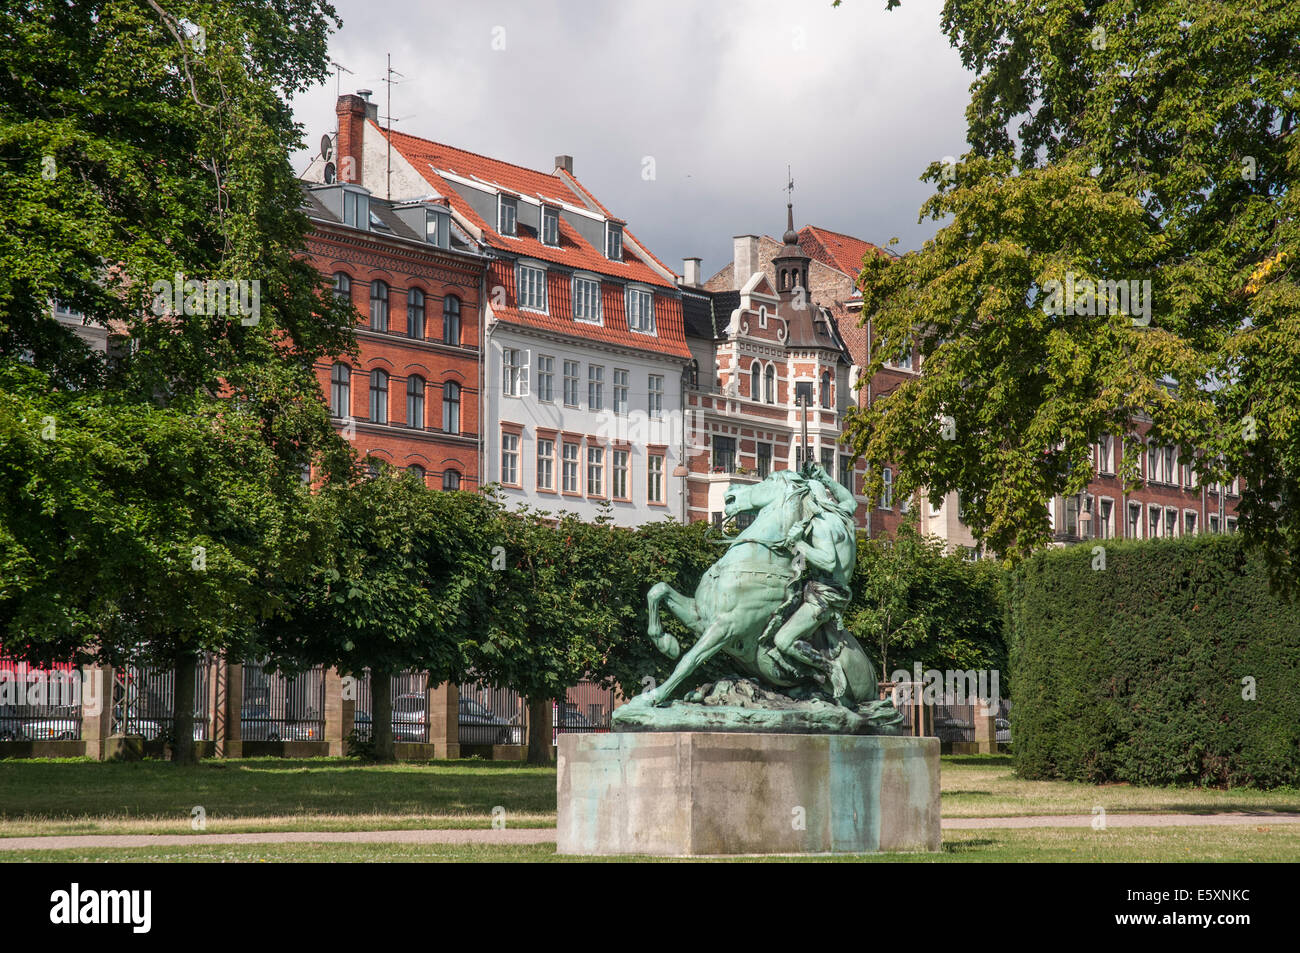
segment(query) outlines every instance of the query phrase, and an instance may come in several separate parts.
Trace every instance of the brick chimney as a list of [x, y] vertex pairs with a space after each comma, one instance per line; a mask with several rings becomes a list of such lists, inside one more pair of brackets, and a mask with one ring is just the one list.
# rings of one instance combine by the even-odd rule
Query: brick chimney
[[555, 157], [554, 163], [557, 170], [561, 169], [565, 170], [568, 174], [573, 175], [574, 161], [572, 156], [568, 155], [559, 155]]
[[340, 95], [336, 104], [336, 113], [338, 124], [338, 136], [335, 160], [338, 168], [338, 181], [359, 184], [363, 183], [362, 152], [364, 128], [367, 118], [375, 118], [372, 111], [377, 115], [377, 104], [368, 103], [369, 90], [362, 90], [355, 94]]
[[683, 274], [682, 285], [690, 287], [699, 287], [701, 283], [701, 265], [702, 259], [698, 257], [689, 257], [683, 259]]
[[740, 290], [753, 275], [760, 270], [759, 259], [759, 236], [752, 235], [739, 235], [734, 237], [733, 274], [733, 290]]

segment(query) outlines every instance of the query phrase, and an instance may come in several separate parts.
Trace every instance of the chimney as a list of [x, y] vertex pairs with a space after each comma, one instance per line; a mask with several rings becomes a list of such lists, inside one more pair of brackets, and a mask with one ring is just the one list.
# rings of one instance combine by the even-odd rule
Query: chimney
[[554, 165], [557, 170], [562, 169], [566, 171], [569, 175], [573, 175], [573, 157], [570, 155], [557, 155], [554, 160]]
[[356, 92], [366, 103], [366, 118], [373, 120], [377, 122], [378, 116], [377, 112], [378, 106], [370, 101], [373, 91], [368, 89], [361, 89]]
[[733, 290], [740, 290], [753, 275], [760, 270], [759, 263], [759, 241], [758, 236], [750, 234], [734, 236], [733, 275]]
[[338, 135], [335, 160], [338, 171], [338, 181], [359, 184], [363, 182], [362, 151], [365, 122], [372, 106], [361, 94], [370, 95], [370, 90], [363, 90], [356, 94], [340, 95], [336, 103], [336, 113], [338, 124]]
[[682, 285], [692, 287], [699, 287], [701, 283], [701, 265], [702, 259], [698, 257], [689, 257], [683, 259], [683, 274]]

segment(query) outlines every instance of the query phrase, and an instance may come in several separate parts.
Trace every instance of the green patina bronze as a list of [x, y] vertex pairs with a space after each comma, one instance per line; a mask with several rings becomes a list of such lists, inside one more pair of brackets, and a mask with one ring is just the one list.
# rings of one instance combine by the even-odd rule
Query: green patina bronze
[[[754, 513], [753, 522], [730, 541], [726, 552], [703, 576], [692, 599], [661, 582], [650, 589], [648, 635], [663, 654], [680, 660], [668, 680], [616, 710], [613, 724], [620, 730], [695, 731], [764, 731], [806, 733], [896, 734], [903, 718], [891, 702], [878, 700], [878, 678], [873, 664], [853, 635], [843, 628], [841, 614], [851, 595], [849, 585], [856, 561], [855, 499], [817, 463], [799, 472], [778, 470], [758, 484], [728, 486], [725, 514]], [[737, 672], [737, 677], [694, 687], [689, 680], [705, 662], [721, 652]], [[662, 604], [699, 638], [683, 656], [677, 638], [663, 630], [659, 616]], [[673, 699], [682, 688], [694, 688], [682, 698]]]

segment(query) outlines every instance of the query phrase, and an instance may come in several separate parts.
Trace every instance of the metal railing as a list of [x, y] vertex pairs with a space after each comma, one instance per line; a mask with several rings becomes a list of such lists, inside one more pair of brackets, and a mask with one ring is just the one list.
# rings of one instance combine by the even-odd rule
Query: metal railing
[[[114, 669], [112, 712], [112, 730], [114, 734], [137, 735], [148, 741], [162, 740], [169, 742], [175, 739], [174, 722], [175, 670], [158, 668], [142, 663], [130, 663]], [[198, 661], [192, 702], [194, 714], [194, 740], [204, 740], [212, 736], [208, 716], [208, 701], [213, 665], [211, 654], [203, 654]]]
[[528, 710], [526, 700], [516, 691], [506, 688], [498, 688], [482, 682], [470, 682], [459, 685], [458, 722], [458, 737], [460, 745], [521, 745], [527, 743]]
[[[395, 742], [429, 742], [428, 672], [408, 671], [395, 674], [391, 677], [392, 707], [392, 729]], [[353, 719], [353, 730], [359, 740], [368, 741], [373, 735], [373, 699], [370, 673], [367, 669], [356, 681], [356, 703]]]
[[80, 740], [82, 723], [81, 670], [69, 663], [40, 667], [21, 660], [0, 656], [0, 740]]
[[605, 689], [590, 681], [584, 681], [567, 689], [566, 696], [561, 703], [557, 702], [553, 711], [553, 722], [554, 734], [578, 732], [606, 732], [611, 729], [615, 697], [614, 689]]
[[325, 671], [321, 665], [289, 677], [268, 669], [260, 661], [250, 661], [243, 664], [243, 697], [240, 718], [240, 736], [243, 741], [324, 741]]

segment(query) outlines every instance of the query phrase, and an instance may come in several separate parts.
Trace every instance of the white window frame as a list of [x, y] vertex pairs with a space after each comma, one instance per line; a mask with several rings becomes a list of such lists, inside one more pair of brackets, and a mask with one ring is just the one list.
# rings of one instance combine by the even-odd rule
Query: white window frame
[[586, 497], [604, 497], [604, 479], [605, 461], [604, 446], [588, 445], [586, 458], [587, 476]]
[[612, 382], [612, 408], [614, 415], [625, 416], [629, 413], [630, 374], [628, 370], [615, 367], [613, 371]]
[[[581, 447], [579, 443], [572, 441], [562, 441], [561, 452], [561, 493], [580, 495], [582, 491], [581, 481], [582, 475], [581, 471], [582, 463]], [[573, 489], [569, 489], [569, 480], [570, 466], [572, 466], [573, 480]], [[575, 454], [570, 458], [568, 452], [569, 448], [573, 448]]]
[[606, 258], [612, 261], [623, 261], [623, 226], [610, 222], [606, 222], [605, 247]]
[[650, 374], [648, 378], [648, 415], [650, 419], [655, 420], [663, 419], [664, 375]]
[[554, 402], [554, 355], [538, 354], [538, 382], [539, 386], [537, 397], [538, 401]]
[[665, 455], [658, 453], [650, 453], [647, 458], [647, 503], [664, 504], [664, 488], [663, 481], [665, 466]]
[[[539, 437], [536, 442], [537, 449], [536, 480], [537, 489], [551, 491], [556, 489], [554, 483], [555, 439]], [[549, 452], [544, 452], [545, 447], [549, 447]], [[547, 478], [543, 483], [543, 474]]]
[[[530, 263], [519, 262], [516, 269], [517, 297], [520, 309], [543, 313], [548, 313], [547, 290], [547, 273], [544, 267]], [[537, 302], [540, 295], [540, 306]]]
[[[503, 237], [518, 238], [518, 198], [498, 193], [498, 208], [497, 231]], [[508, 209], [510, 213], [510, 230], [506, 230], [506, 215]]]
[[[541, 208], [540, 237], [542, 244], [552, 247], [559, 247], [559, 209], [544, 204]], [[548, 220], [554, 223], [554, 229], [553, 236], [548, 240], [548, 230], [547, 226]]]
[[[599, 325], [603, 323], [601, 285], [599, 279], [584, 275], [575, 274], [572, 279], [573, 312], [575, 321]], [[594, 286], [594, 293], [588, 294], [586, 286]], [[589, 308], [580, 307], [580, 304], [590, 304]]]
[[630, 459], [631, 455], [629, 449], [612, 449], [612, 464], [610, 494], [611, 499], [620, 500], [630, 500], [630, 476], [631, 472]]
[[589, 411], [599, 411], [603, 410], [604, 365], [594, 364], [588, 364], [588, 384], [587, 407]]
[[[633, 332], [652, 335], [655, 333], [654, 295], [651, 290], [639, 287], [629, 286], [625, 293], [625, 303], [628, 327]], [[633, 305], [634, 300], [647, 306], [643, 309]]]
[[[501, 434], [501, 457], [500, 472], [502, 485], [516, 486], [521, 485], [520, 476], [520, 435], [511, 431], [503, 430]], [[507, 470], [507, 460], [511, 462], [510, 471]], [[511, 478], [507, 479], [508, 472]]]
[[514, 347], [503, 347], [501, 362], [503, 396], [520, 397], [529, 397], [529, 372], [531, 360], [531, 350]]
[[580, 373], [581, 365], [579, 361], [565, 359], [563, 363], [563, 405], [569, 407], [580, 407]]

